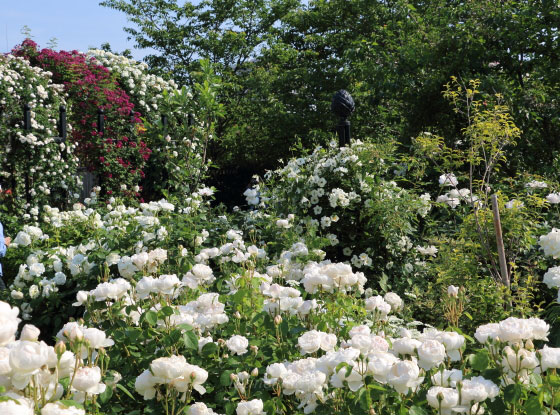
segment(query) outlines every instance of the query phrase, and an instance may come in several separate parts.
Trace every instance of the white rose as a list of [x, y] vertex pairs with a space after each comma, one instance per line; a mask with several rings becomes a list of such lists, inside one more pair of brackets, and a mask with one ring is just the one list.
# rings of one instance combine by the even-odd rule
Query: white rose
[[153, 286], [156, 290], [162, 294], [169, 295], [173, 294], [176, 289], [181, 286], [181, 282], [175, 274], [171, 274], [167, 275], [162, 275], [157, 278], [159, 279], [154, 280]]
[[532, 327], [532, 339], [537, 340], [548, 340], [547, 335], [548, 337], [550, 327], [545, 321], [538, 318], [528, 318], [527, 323]]
[[510, 342], [519, 342], [519, 341], [532, 338], [533, 331], [531, 326], [527, 320], [513, 317], [509, 317], [499, 323], [499, 332], [498, 336], [501, 341]]
[[503, 351], [502, 366], [506, 371], [513, 373], [517, 373], [524, 369], [533, 369], [538, 366], [539, 362], [538, 361], [535, 353], [525, 349], [519, 349], [516, 353], [510, 346], [506, 346]]
[[387, 375], [387, 382], [392, 386], [400, 393], [407, 394], [410, 388], [416, 388], [424, 379], [419, 377], [420, 370], [416, 362], [408, 360], [399, 361], [394, 364]]
[[367, 367], [367, 372], [373, 375], [376, 381], [383, 383], [387, 383], [387, 377], [392, 369], [394, 364], [400, 360], [391, 353], [381, 352], [373, 352], [367, 356], [369, 361]]
[[187, 413], [187, 415], [220, 415], [215, 413], [212, 409], [207, 407], [204, 403], [200, 402], [193, 404], [189, 409]]
[[19, 309], [16, 307], [12, 307], [8, 304], [0, 300], [0, 347], [8, 344], [15, 340], [15, 334], [17, 330], [18, 325], [21, 320], [17, 317], [19, 313]]
[[180, 392], [186, 392], [191, 385], [195, 390], [201, 394], [205, 394], [206, 390], [202, 385], [207, 380], [208, 376], [208, 372], [198, 366], [189, 364], [187, 363], [183, 371], [182, 376], [174, 380], [170, 383]]
[[104, 392], [106, 388], [105, 384], [101, 383], [101, 371], [99, 367], [95, 366], [96, 367], [82, 367], [77, 370], [73, 379], [72, 389], [82, 392], [90, 394], [99, 394]]
[[226, 345], [231, 352], [238, 355], [242, 355], [247, 353], [247, 349], [249, 345], [248, 339], [243, 336], [238, 335], [234, 335], [229, 339], [227, 340]]
[[20, 300], [24, 298], [24, 294], [20, 291], [14, 290], [12, 290], [10, 295], [13, 299]]
[[344, 388], [346, 383], [349, 389], [354, 392], [361, 388], [363, 385], [363, 376], [354, 369], [351, 370], [349, 376], [347, 376], [347, 368], [343, 367], [337, 372], [332, 375], [330, 379], [331, 384], [336, 388]]
[[18, 245], [19, 246], [27, 246], [31, 244], [31, 239], [30, 235], [23, 231], [19, 231], [15, 239], [14, 238], [13, 243]]
[[40, 293], [39, 288], [36, 284], [33, 284], [29, 289], [29, 295], [31, 299], [34, 299], [38, 297]]
[[70, 341], [79, 340], [83, 339], [83, 331], [86, 327], [76, 322], [67, 322], [56, 335], [57, 339], [65, 341]]
[[261, 399], [255, 399], [250, 401], [241, 401], [238, 405], [236, 409], [236, 415], [264, 415], [266, 414], [263, 410], [264, 405]]
[[91, 292], [79, 290], [76, 295], [76, 300], [78, 300], [71, 305], [78, 307], [79, 306], [81, 306], [88, 301], [88, 298]]
[[49, 347], [43, 342], [33, 342], [24, 340], [17, 343], [10, 351], [9, 361], [13, 371], [12, 380], [12, 384], [19, 389], [23, 389], [30, 382], [30, 377], [38, 371], [41, 367], [47, 363], [49, 354]]
[[550, 368], [554, 368], [555, 369], [560, 368], [560, 348], [551, 348], [545, 345], [543, 349], [539, 350], [542, 371], [545, 371]]
[[401, 309], [403, 306], [403, 301], [398, 294], [391, 292], [389, 292], [385, 294], [384, 299], [391, 307], [392, 311], [396, 311]]
[[457, 382], [461, 381], [463, 377], [462, 371], [457, 369], [453, 369], [449, 370], [445, 369], [443, 371], [439, 370], [433, 374], [431, 378], [432, 382], [435, 386], [450, 387], [456, 387]]
[[90, 348], [98, 349], [102, 347], [108, 347], [114, 345], [114, 341], [111, 339], [106, 337], [106, 335], [104, 331], [94, 328], [87, 328], [83, 330], [84, 339], [88, 340]]
[[368, 311], [372, 311], [380, 314], [380, 319], [385, 319], [391, 310], [391, 306], [380, 296], [373, 296], [366, 299], [365, 304], [365, 309]]
[[303, 354], [308, 354], [313, 353], [317, 351], [321, 348], [321, 345], [324, 333], [314, 330], [312, 330], [305, 333], [298, 338], [298, 344]]
[[453, 297], [457, 297], [459, 292], [459, 288], [453, 285], [451, 285], [447, 288], [447, 292], [448, 296]]
[[417, 351], [419, 360], [418, 365], [424, 369], [429, 370], [434, 367], [438, 366], [444, 361], [446, 356], [446, 352], [445, 348], [443, 344], [436, 340], [426, 340], [418, 347]]
[[152, 375], [152, 374], [149, 370], [145, 370], [142, 374], [137, 377], [135, 383], [135, 388], [137, 392], [143, 396], [145, 400], [152, 399], [156, 396], [156, 391], [154, 386], [158, 383], [158, 379]]
[[49, 403], [44, 406], [41, 410], [41, 415], [85, 415], [85, 410], [78, 408], [74, 406], [66, 406], [59, 402], [54, 403]]
[[18, 403], [18, 402], [12, 400], [0, 402], [0, 413], [3, 415], [34, 415], [34, 411], [31, 406], [23, 402]]
[[274, 385], [281, 379], [287, 375], [288, 371], [286, 368], [285, 364], [281, 363], [274, 363], [266, 368], [266, 373], [264, 379], [264, 383], [268, 385]]
[[460, 361], [460, 353], [459, 351], [465, 342], [465, 338], [459, 334], [455, 332], [443, 332], [439, 337], [439, 341], [444, 344], [446, 351], [448, 355], [452, 361]]
[[37, 341], [40, 334], [40, 330], [35, 326], [31, 324], [26, 324], [23, 328], [20, 336], [20, 340], [33, 341]]
[[66, 282], [67, 278], [65, 274], [61, 272], [56, 272], [54, 278], [53, 277], [53, 282], [57, 285], [64, 285]]
[[398, 354], [403, 355], [411, 355], [415, 354], [415, 350], [419, 348], [422, 343], [418, 340], [406, 337], [402, 338], [399, 338], [392, 341], [393, 350]]
[[452, 388], [448, 388], [439, 386], [434, 386], [428, 390], [426, 397], [429, 405], [437, 409], [448, 410], [458, 405], [458, 401], [459, 397], [458, 391]]
[[169, 382], [182, 376], [187, 367], [187, 365], [185, 357], [181, 355], [182, 356], [175, 356], [158, 358], [151, 362], [150, 367], [151, 371], [155, 377], [162, 379], [165, 382]]
[[483, 325], [478, 327], [475, 333], [475, 338], [481, 343], [486, 343], [489, 339], [493, 340], [497, 338], [499, 334], [500, 328], [498, 323], [488, 323], [490, 324]]

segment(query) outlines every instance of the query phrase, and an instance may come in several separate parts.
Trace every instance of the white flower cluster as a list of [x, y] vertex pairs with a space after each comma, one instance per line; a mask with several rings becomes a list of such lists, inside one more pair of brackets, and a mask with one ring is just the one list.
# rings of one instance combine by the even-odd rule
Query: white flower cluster
[[[67, 323], [57, 336], [62, 341], [54, 347], [38, 340], [41, 331], [32, 325], [24, 325], [18, 341], [14, 339], [20, 321], [17, 308], [12, 308], [6, 303], [0, 301], [0, 384], [5, 390], [1, 395], [11, 399], [0, 401], [0, 414], [34, 415], [36, 407], [41, 409], [41, 415], [85, 415], [85, 411], [76, 407], [68, 407], [60, 400], [64, 393], [64, 384], [68, 385], [70, 395], [74, 401], [81, 402], [105, 391], [106, 386], [102, 381], [103, 374], [100, 367], [94, 365], [89, 357], [97, 355], [99, 349], [112, 346], [114, 342], [106, 336], [104, 332], [95, 328], [88, 328], [77, 323]], [[65, 377], [69, 382], [64, 382]]]
[[177, 306], [178, 314], [171, 316], [171, 321], [173, 325], [188, 324], [203, 332], [209, 331], [218, 325], [227, 323], [229, 319], [225, 312], [225, 305], [219, 301], [219, 294], [215, 293], [206, 293], [199, 296], [197, 299], [186, 304]]
[[156, 396], [156, 389], [160, 386], [171, 388], [184, 395], [193, 390], [195, 390], [201, 394], [205, 394], [206, 390], [202, 385], [208, 378], [208, 372], [198, 366], [187, 363], [185, 357], [181, 355], [177, 356], [173, 356], [157, 358], [151, 362], [150, 367], [137, 377], [135, 383], [135, 388], [137, 392], [143, 396], [145, 400], [152, 399]]
[[542, 235], [539, 239], [539, 244], [543, 250], [546, 256], [551, 256], [555, 259], [560, 258], [560, 229], [553, 228], [551, 232], [546, 235]]
[[[264, 382], [286, 395], [295, 395], [300, 402], [299, 408], [304, 408], [305, 413], [313, 412], [320, 402], [325, 402], [332, 395], [328, 394], [329, 387], [340, 388], [348, 387], [351, 391], [356, 391], [363, 386], [363, 381], [366, 375], [372, 375], [378, 383], [392, 385], [398, 392], [406, 394], [410, 389], [414, 389], [424, 380], [420, 375], [420, 369], [415, 360], [402, 360], [389, 351], [389, 343], [381, 336], [372, 334], [368, 326], [356, 326], [350, 332], [350, 340], [342, 344], [343, 348], [335, 351], [336, 339], [335, 335], [314, 331], [307, 332], [299, 338], [298, 342], [303, 353], [313, 353], [319, 350], [326, 350], [325, 354], [319, 358], [307, 358], [293, 362], [275, 363], [267, 367]], [[346, 365], [337, 370], [340, 364]]]
[[173, 80], [167, 81], [160, 77], [149, 73], [147, 65], [110, 52], [97, 49], [90, 49], [86, 55], [93, 57], [103, 66], [108, 69], [113, 73], [118, 75], [121, 86], [131, 95], [137, 99], [140, 106], [140, 112], [145, 115], [149, 115], [155, 111], [162, 105], [164, 98], [163, 91], [170, 93], [177, 90], [178, 86]]
[[[4, 140], [0, 147], [0, 178], [11, 185], [13, 194], [19, 197], [14, 201], [27, 211], [24, 218], [28, 218], [32, 215], [31, 210], [56, 198], [58, 192], [67, 191], [71, 197], [77, 188], [77, 181], [75, 175], [78, 161], [74, 153], [75, 145], [69, 142], [61, 143], [56, 142], [59, 105], [65, 105], [64, 86], [52, 83], [52, 73], [30, 65], [28, 61], [21, 57], [5, 54], [0, 57], [0, 105], [3, 109], [2, 118], [3, 136], [16, 138], [18, 146], [12, 144], [12, 140]], [[30, 107], [31, 132], [24, 132], [21, 109], [27, 103]], [[26, 189], [25, 176], [30, 174], [34, 178], [26, 184], [30, 187]], [[27, 190], [31, 198], [30, 203], [26, 204], [24, 194]], [[73, 128], [68, 124], [67, 128], [70, 132]]]
[[467, 413], [471, 414], [482, 413], [483, 409], [479, 404], [488, 399], [493, 400], [499, 395], [499, 387], [491, 381], [480, 376], [469, 378], [471, 379], [463, 379], [461, 371], [457, 370], [451, 371], [445, 370], [442, 372], [438, 372], [437, 376], [432, 377], [434, 384], [438, 385], [430, 388], [427, 393], [426, 397], [429, 405], [439, 410], [440, 415], [451, 415], [457, 413]]
[[[282, 219], [277, 222], [278, 226], [292, 229], [299, 234], [303, 234], [305, 228], [315, 228], [327, 239], [331, 246], [343, 245], [344, 255], [350, 257], [352, 266], [370, 268], [375, 266], [380, 253], [374, 253], [370, 247], [375, 239], [398, 239], [412, 233], [418, 215], [425, 216], [431, 208], [430, 196], [426, 193], [420, 197], [400, 187], [396, 182], [384, 179], [389, 167], [382, 159], [371, 160], [372, 145], [354, 141], [349, 147], [338, 148], [335, 143], [327, 148], [318, 147], [308, 156], [291, 159], [284, 168], [265, 174], [265, 178], [270, 179], [270, 185], [259, 186], [259, 195], [261, 199], [274, 200], [275, 204], [284, 205], [295, 217], [293, 221]], [[369, 214], [372, 220], [367, 224], [373, 227], [357, 238], [352, 237], [345, 231], [360, 221], [368, 222]], [[389, 231], [386, 225], [393, 226], [396, 211], [402, 219], [401, 226], [396, 226]], [[245, 195], [253, 199], [257, 193], [250, 188]], [[388, 241], [384, 241], [383, 246], [391, 245]], [[400, 252], [393, 255], [401, 257]]]
[[554, 192], [547, 195], [546, 200], [551, 204], [559, 204], [560, 202], [560, 193], [556, 192]]
[[453, 173], [446, 173], [448, 174], [444, 174], [439, 177], [439, 184], [442, 186], [446, 186], [455, 187], [458, 185], [458, 181], [456, 177]]
[[161, 248], [157, 248], [149, 252], [143, 252], [130, 256], [124, 256], [119, 259], [117, 264], [120, 275], [126, 278], [130, 278], [140, 271], [145, 270], [150, 273], [156, 272], [159, 266], [163, 264], [167, 259], [167, 251]]
[[533, 180], [525, 184], [525, 188], [530, 189], [541, 189], [549, 187], [547, 186], [549, 185], [545, 182], [536, 180]]
[[14, 237], [13, 243], [12, 248], [19, 246], [28, 246], [34, 242], [48, 239], [50, 236], [43, 234], [42, 230], [36, 226], [24, 225], [22, 231], [19, 231], [15, 238]]
[[301, 293], [298, 289], [291, 287], [284, 287], [278, 284], [270, 284], [267, 282], [262, 283], [260, 288], [263, 295], [267, 297], [264, 301], [263, 306], [263, 310], [274, 316], [284, 313], [291, 315], [296, 315], [303, 317], [309, 314], [310, 312], [319, 308], [319, 304], [316, 299], [305, 300], [301, 297]]
[[364, 286], [367, 281], [365, 275], [361, 272], [353, 273], [350, 265], [343, 263], [332, 263], [329, 261], [324, 261], [320, 263], [312, 262], [307, 265], [303, 270], [304, 275], [301, 282], [307, 292], [313, 294], [320, 291], [331, 292], [339, 291], [344, 292], [354, 292], [364, 293]]
[[259, 205], [260, 201], [259, 192], [259, 185], [255, 186], [247, 189], [243, 194], [245, 197], [248, 205], [252, 206], [256, 206]]
[[446, 193], [439, 196], [436, 200], [437, 203], [445, 203], [451, 207], [451, 208], [455, 208], [460, 205], [461, 202], [472, 203], [478, 200], [477, 196], [471, 194], [470, 190], [466, 188], [461, 189], [453, 189]]
[[[386, 339], [382, 333], [375, 335], [367, 325], [358, 325], [349, 330], [349, 339], [341, 343], [341, 349], [335, 350], [336, 336], [314, 330], [307, 332], [299, 338], [298, 343], [303, 353], [315, 353], [321, 350], [326, 351], [320, 358], [310, 357], [293, 362], [273, 363], [267, 367], [264, 382], [274, 389], [275, 393], [281, 392], [285, 395], [295, 395], [300, 403], [298, 408], [303, 408], [305, 413], [312, 413], [319, 403], [324, 402], [334, 395], [328, 392], [333, 388], [347, 388], [355, 392], [364, 386], [365, 376], [372, 376], [378, 383], [391, 386], [398, 392], [404, 394], [417, 389], [424, 380], [423, 371], [440, 368], [432, 373], [431, 382], [434, 386], [428, 392], [428, 403], [438, 409], [440, 407], [433, 404], [443, 400], [442, 408], [443, 413], [464, 412], [474, 409], [476, 414], [479, 404], [487, 399], [493, 400], [499, 393], [499, 388], [491, 381], [479, 376], [464, 380], [462, 371], [456, 369], [446, 370], [443, 364], [448, 358], [454, 361], [460, 360], [459, 352], [464, 346], [465, 338], [455, 332], [446, 332], [430, 329], [414, 338], [408, 330], [402, 329], [403, 338]], [[459, 387], [464, 392], [462, 396], [458, 391]]]
[[[34, 300], [42, 297], [47, 298], [58, 292], [61, 286], [67, 285], [70, 279], [77, 281], [77, 289], [83, 289], [91, 277], [91, 273], [96, 265], [90, 258], [99, 257], [99, 251], [104, 252], [106, 266], [111, 267], [115, 265], [121, 277], [130, 280], [138, 274], [156, 274], [167, 259], [167, 250], [160, 247], [168, 232], [161, 223], [161, 218], [171, 215], [186, 213], [175, 212], [175, 206], [165, 200], [140, 204], [140, 209], [121, 205], [109, 206], [109, 212], [102, 217], [92, 206], [87, 208], [77, 203], [72, 210], [64, 211], [46, 205], [43, 209], [44, 214], [43, 218], [50, 228], [49, 233], [86, 228], [91, 234], [90, 238], [84, 235], [84, 242], [75, 246], [54, 246], [48, 244], [49, 236], [40, 227], [25, 225], [15, 238], [10, 249], [32, 248], [25, 264], [21, 264], [19, 271], [10, 287], [12, 297], [23, 310], [22, 318], [29, 319], [33, 310], [29, 304]], [[235, 233], [237, 239], [223, 247], [223, 261], [231, 260], [241, 262], [251, 260], [255, 255], [264, 256], [264, 250], [251, 246], [246, 248], [239, 234]], [[194, 287], [195, 281], [207, 285], [213, 281], [212, 273], [205, 268], [203, 255], [201, 254], [201, 264], [196, 264], [188, 275], [184, 275], [183, 282], [179, 281], [181, 287], [187, 284]], [[156, 285], [152, 287], [149, 279], [143, 281], [140, 286], [148, 295], [150, 291], [164, 293], [166, 284], [171, 283], [172, 277], [158, 276]], [[89, 296], [98, 301], [105, 301], [101, 292], [115, 288], [117, 278], [94, 292], [82, 292], [78, 297], [78, 303], [84, 303]], [[117, 243], [110, 235], [116, 232], [135, 235], [127, 254], [120, 252]], [[196, 237], [196, 244], [202, 244], [209, 234], [206, 230]], [[128, 286], [116, 290], [123, 293], [128, 291]], [[94, 189], [91, 199], [97, 195], [98, 189]], [[192, 207], [191, 213], [195, 213], [199, 208]], [[202, 196], [195, 196], [196, 200], [203, 201]], [[106, 300], [117, 300], [110, 295]]]
[[93, 301], [114, 301], [123, 298], [131, 289], [130, 283], [122, 278], [118, 278], [107, 282], [101, 283], [94, 289], [89, 291], [79, 291], [77, 294], [77, 302], [73, 303], [74, 306], [80, 306], [87, 302], [88, 298], [93, 298]]
[[547, 340], [550, 326], [543, 320], [536, 318], [523, 319], [510, 317], [498, 323], [491, 323], [479, 327], [474, 335], [476, 339], [487, 346], [492, 354], [498, 357], [505, 375], [504, 384], [510, 384], [518, 382], [528, 384], [532, 373], [541, 373], [551, 369], [560, 369], [560, 348], [552, 348], [545, 345], [542, 349], [534, 351], [533, 340]]
[[192, 405], [190, 407], [187, 412], [187, 415], [220, 415], [212, 410], [212, 409], [207, 407], [204, 403], [199, 402]]
[[549, 325], [544, 321], [538, 318], [522, 319], [514, 317], [510, 317], [499, 323], [491, 323], [478, 327], [475, 333], [475, 338], [481, 343], [485, 344], [490, 340], [495, 341], [506, 342], [512, 344], [519, 343], [528, 340], [547, 340], [549, 329]]

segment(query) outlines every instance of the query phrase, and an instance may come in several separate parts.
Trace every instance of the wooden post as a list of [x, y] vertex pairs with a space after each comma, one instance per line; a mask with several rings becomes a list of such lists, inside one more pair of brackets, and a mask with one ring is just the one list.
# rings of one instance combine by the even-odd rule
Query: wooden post
[[509, 288], [510, 286], [510, 281], [508, 273], [504, 246], [503, 241], [501, 224], [497, 197], [496, 193], [491, 196], [492, 203], [494, 224], [496, 236], [496, 240], [500, 266], [501, 272], [502, 283]]

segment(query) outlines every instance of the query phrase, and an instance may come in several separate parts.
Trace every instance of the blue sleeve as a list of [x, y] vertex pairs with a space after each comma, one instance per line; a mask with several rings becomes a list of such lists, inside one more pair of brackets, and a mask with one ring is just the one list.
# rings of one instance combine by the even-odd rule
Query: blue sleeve
[[6, 246], [4, 242], [3, 226], [0, 222], [0, 257], [1, 257], [5, 256], [6, 252]]

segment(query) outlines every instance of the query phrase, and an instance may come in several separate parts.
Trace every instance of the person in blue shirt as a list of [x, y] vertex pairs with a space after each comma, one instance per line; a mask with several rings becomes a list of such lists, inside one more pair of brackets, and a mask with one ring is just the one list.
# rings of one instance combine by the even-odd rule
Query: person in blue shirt
[[[6, 253], [7, 247], [8, 246], [9, 246], [11, 242], [11, 238], [9, 237], [4, 237], [3, 228], [1, 221], [0, 224], [0, 257], [4, 257]], [[6, 286], [3, 280], [3, 276], [1, 264], [0, 262], [0, 290], [6, 290]]]

